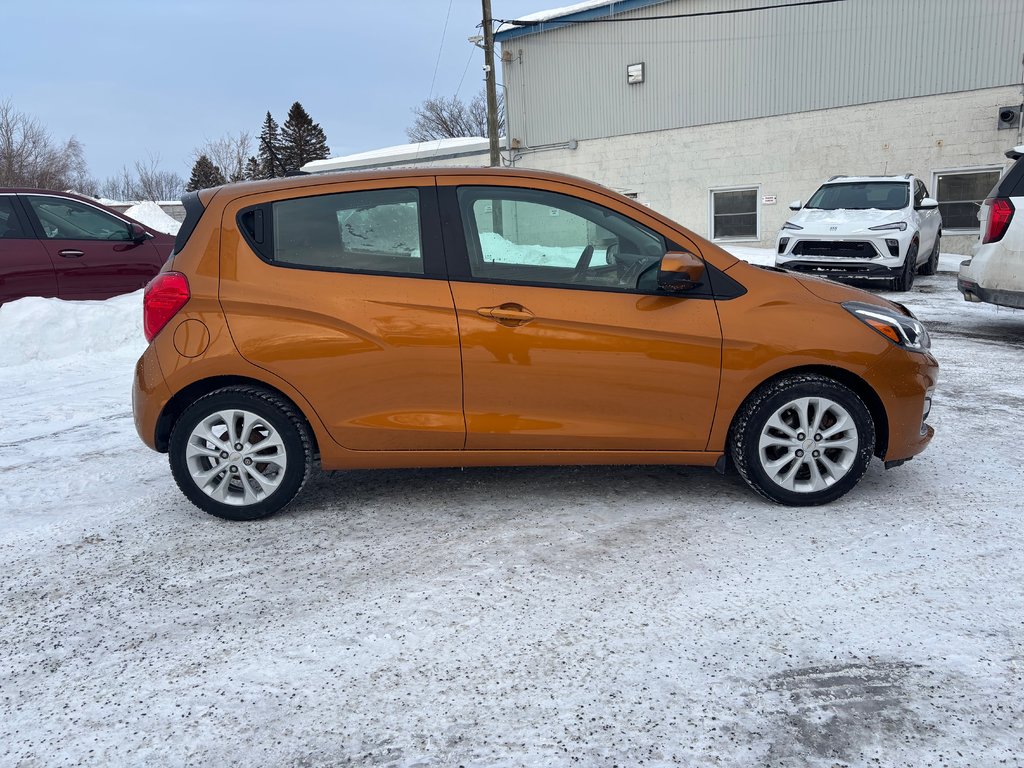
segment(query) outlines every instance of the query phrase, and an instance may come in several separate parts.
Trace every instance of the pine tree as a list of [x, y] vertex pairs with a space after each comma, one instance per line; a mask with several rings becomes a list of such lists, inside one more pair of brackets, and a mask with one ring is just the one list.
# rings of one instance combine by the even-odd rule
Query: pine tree
[[281, 158], [287, 170], [297, 170], [307, 163], [314, 160], [325, 159], [330, 155], [325, 133], [319, 124], [315, 123], [300, 103], [296, 101], [289, 110], [287, 118], [281, 129]]
[[281, 143], [278, 125], [268, 110], [259, 135], [258, 159], [259, 171], [258, 178], [267, 179], [283, 176], [284, 172], [279, 159], [281, 155]]
[[260, 168], [260, 164], [255, 156], [250, 156], [247, 161], [244, 168], [244, 180], [250, 181], [262, 178]]
[[223, 172], [204, 154], [197, 159], [193, 167], [190, 179], [186, 187], [186, 191], [190, 192], [226, 184]]

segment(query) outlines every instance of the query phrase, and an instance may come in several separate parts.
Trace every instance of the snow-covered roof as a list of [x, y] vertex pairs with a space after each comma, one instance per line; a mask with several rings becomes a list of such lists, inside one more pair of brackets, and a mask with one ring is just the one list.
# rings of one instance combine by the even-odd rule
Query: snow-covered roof
[[[518, 16], [515, 21], [546, 22], [562, 21], [568, 23], [575, 21], [602, 17], [638, 9], [667, 0], [583, 0], [585, 1], [570, 5]], [[514, 24], [503, 23], [496, 30], [495, 39], [499, 41], [534, 30], [533, 26], [528, 27]]]
[[308, 173], [412, 162], [443, 159], [485, 153], [489, 152], [489, 139], [479, 137], [460, 137], [443, 139], [392, 146], [350, 155], [313, 161], [302, 166], [301, 170]]
[[908, 182], [911, 177], [910, 173], [905, 175], [875, 176], [838, 176], [831, 178], [824, 183], [831, 183], [835, 184], [842, 183], [888, 182]]

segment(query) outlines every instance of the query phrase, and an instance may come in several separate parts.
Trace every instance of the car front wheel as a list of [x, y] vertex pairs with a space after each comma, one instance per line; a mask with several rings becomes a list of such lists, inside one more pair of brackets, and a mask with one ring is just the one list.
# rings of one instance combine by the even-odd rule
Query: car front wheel
[[894, 290], [901, 292], [905, 292], [911, 290], [917, 269], [917, 259], [919, 246], [916, 240], [910, 246], [903, 265], [899, 273], [894, 279], [893, 283]]
[[854, 391], [834, 380], [817, 374], [799, 374], [769, 382], [751, 395], [739, 411], [730, 434], [730, 445], [733, 462], [746, 483], [759, 494], [775, 502], [791, 506], [811, 506], [833, 501], [848, 492], [862, 477], [874, 452], [875, 428], [869, 409]]
[[175, 480], [184, 495], [197, 506], [210, 514], [230, 520], [253, 520], [272, 514], [287, 505], [301, 489], [311, 469], [313, 452], [309, 426], [292, 405], [275, 393], [252, 386], [233, 386], [221, 389], [202, 397], [186, 409], [173, 428], [169, 444], [169, 462]]

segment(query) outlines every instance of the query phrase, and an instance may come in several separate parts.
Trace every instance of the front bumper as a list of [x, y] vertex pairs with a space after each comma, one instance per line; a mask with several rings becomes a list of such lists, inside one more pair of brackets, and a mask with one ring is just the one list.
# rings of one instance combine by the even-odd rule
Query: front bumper
[[809, 234], [792, 230], [782, 230], [776, 242], [776, 266], [794, 272], [826, 275], [832, 277], [867, 278], [890, 278], [898, 276], [904, 267], [904, 262], [913, 238], [913, 232], [887, 231], [841, 235]]
[[931, 410], [939, 369], [938, 362], [930, 352], [910, 352], [893, 346], [868, 373], [866, 377], [884, 404], [888, 425], [888, 439], [884, 459], [887, 464], [903, 462], [922, 452], [934, 437], [934, 429], [927, 422]]

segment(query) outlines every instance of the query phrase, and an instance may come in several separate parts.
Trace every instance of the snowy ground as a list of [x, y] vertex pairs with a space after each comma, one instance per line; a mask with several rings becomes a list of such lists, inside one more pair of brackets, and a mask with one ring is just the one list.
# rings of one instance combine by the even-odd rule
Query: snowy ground
[[[163, 457], [144, 449], [133, 432], [128, 393], [133, 362], [143, 347], [137, 294], [97, 304], [25, 299], [0, 310], [0, 765], [395, 765], [987, 766], [1024, 764], [1024, 528], [1018, 421], [1024, 404], [1024, 314], [962, 302], [949, 272], [919, 281], [904, 301], [929, 325], [943, 369], [932, 417], [938, 436], [921, 458], [888, 473], [876, 461], [857, 490], [825, 509], [787, 509], [762, 502], [737, 480], [703, 469], [653, 467], [394, 471], [320, 474], [287, 512], [255, 524], [223, 523], [192, 508], [175, 489]], [[45, 331], [47, 356], [28, 339]], [[745, 257], [766, 262], [771, 253], [751, 251]]]

